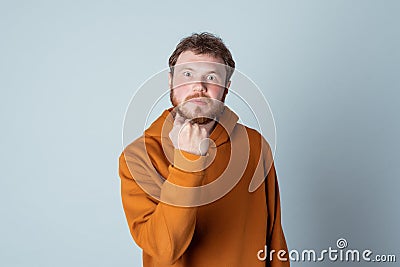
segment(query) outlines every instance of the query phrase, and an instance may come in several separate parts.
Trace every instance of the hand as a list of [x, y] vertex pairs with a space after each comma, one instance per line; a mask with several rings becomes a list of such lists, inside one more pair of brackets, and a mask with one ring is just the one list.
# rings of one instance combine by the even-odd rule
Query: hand
[[175, 148], [194, 154], [199, 155], [206, 155], [209, 147], [208, 133], [205, 128], [201, 127], [197, 124], [191, 124], [188, 119], [187, 121], [177, 113], [176, 114], [174, 124], [169, 136]]

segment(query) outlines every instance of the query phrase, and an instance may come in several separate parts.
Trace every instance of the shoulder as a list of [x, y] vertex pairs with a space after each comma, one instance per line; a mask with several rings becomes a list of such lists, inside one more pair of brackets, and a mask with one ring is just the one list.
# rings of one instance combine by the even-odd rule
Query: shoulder
[[143, 135], [134, 140], [123, 149], [122, 154], [133, 155], [139, 156], [146, 152], [147, 155], [147, 150], [151, 150], [155, 148], [160, 146], [159, 141], [155, 137], [143, 134]]
[[246, 131], [247, 137], [249, 141], [250, 145], [257, 146], [266, 146], [269, 148], [270, 148], [270, 144], [269, 143], [261, 133], [257, 130], [242, 124], [238, 123], [237, 123], [240, 127], [244, 127]]
[[248, 140], [250, 148], [250, 158], [252, 158], [257, 161], [260, 159], [262, 159], [264, 163], [266, 169], [269, 170], [269, 169], [273, 163], [273, 152], [269, 143], [263, 135], [257, 130], [244, 125], [242, 125], [246, 130]]
[[139, 165], [143, 164], [148, 161], [148, 145], [154, 146], [156, 142], [155, 140], [144, 135], [142, 135], [133, 141], [125, 147], [120, 155], [120, 164], [124, 162], [130, 166], [135, 165]]
[[147, 171], [151, 170], [151, 173], [155, 169], [162, 174], [166, 175], [166, 170], [173, 158], [173, 154], [172, 143], [167, 142], [161, 143], [160, 137], [157, 137], [144, 134], [125, 147], [120, 157], [122, 157], [126, 162], [131, 169], [142, 170], [146, 169]]

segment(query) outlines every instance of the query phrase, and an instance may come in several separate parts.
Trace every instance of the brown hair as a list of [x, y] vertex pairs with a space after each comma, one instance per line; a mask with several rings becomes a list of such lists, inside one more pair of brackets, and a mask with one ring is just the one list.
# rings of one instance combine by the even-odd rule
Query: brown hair
[[169, 59], [169, 67], [172, 74], [173, 74], [173, 68], [175, 65], [180, 54], [186, 51], [191, 51], [197, 54], [206, 54], [210, 55], [214, 57], [220, 57], [228, 67], [227, 68], [227, 78], [226, 82], [228, 82], [232, 75], [235, 68], [235, 62], [232, 57], [231, 53], [227, 47], [226, 47], [221, 38], [213, 34], [206, 32], [200, 33], [194, 33], [191, 35], [182, 39], [176, 47], [175, 51], [172, 54]]

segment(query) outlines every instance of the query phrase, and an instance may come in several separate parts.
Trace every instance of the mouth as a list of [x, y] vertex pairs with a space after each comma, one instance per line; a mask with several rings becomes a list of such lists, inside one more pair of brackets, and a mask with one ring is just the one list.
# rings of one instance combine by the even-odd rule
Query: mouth
[[197, 105], [207, 105], [207, 101], [203, 100], [205, 99], [197, 98], [193, 98], [189, 100], [188, 101], [188, 102], [193, 103]]

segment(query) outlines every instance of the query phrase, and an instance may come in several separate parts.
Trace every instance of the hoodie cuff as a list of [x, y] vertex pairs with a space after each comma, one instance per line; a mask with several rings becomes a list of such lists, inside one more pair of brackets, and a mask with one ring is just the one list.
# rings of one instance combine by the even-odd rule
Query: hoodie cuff
[[192, 173], [185, 172], [181, 170], [170, 165], [169, 168], [169, 174], [168, 178], [161, 187], [160, 200], [162, 202], [173, 206], [186, 207], [193, 207], [197, 206], [201, 198], [201, 191], [199, 187], [202, 186], [203, 181], [205, 172], [204, 171]]
[[201, 172], [205, 170], [206, 166], [207, 154], [206, 156], [196, 155], [182, 150], [176, 149], [174, 149], [174, 161], [173, 166], [183, 171], [192, 173], [197, 172]]
[[206, 156], [195, 155], [187, 152], [176, 149], [174, 152], [174, 164], [169, 166], [169, 175], [167, 179], [163, 184], [161, 190], [160, 201], [170, 205], [184, 207], [193, 207], [198, 206], [200, 198], [200, 191], [198, 187], [201, 186], [205, 176], [205, 171], [204, 171], [206, 160]]

